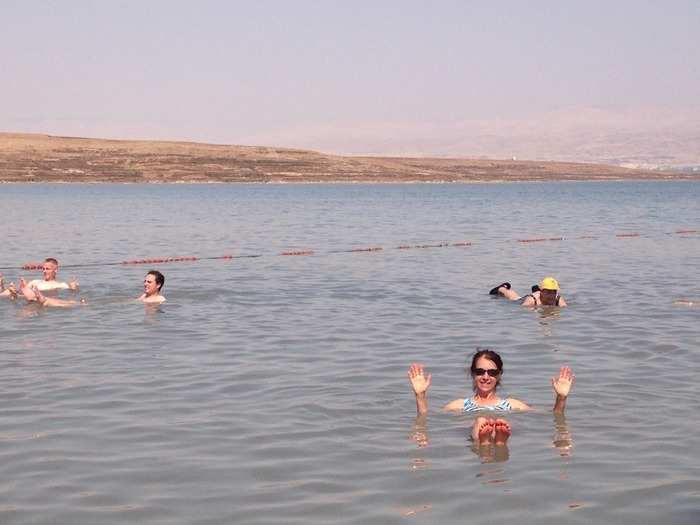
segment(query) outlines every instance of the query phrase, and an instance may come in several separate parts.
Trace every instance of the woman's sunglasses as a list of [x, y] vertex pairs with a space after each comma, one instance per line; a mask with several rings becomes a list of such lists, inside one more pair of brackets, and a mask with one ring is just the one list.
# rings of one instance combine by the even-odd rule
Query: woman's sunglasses
[[491, 369], [475, 368], [470, 372], [475, 376], [481, 376], [485, 374], [489, 375], [491, 377], [496, 377], [500, 374], [500, 370], [496, 369]]

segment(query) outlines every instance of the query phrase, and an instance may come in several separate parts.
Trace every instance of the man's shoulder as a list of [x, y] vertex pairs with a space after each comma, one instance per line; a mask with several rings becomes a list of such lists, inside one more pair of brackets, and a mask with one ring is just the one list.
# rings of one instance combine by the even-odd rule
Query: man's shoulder
[[160, 295], [153, 297], [146, 297], [142, 295], [138, 300], [140, 300], [145, 303], [154, 304], [158, 304], [162, 303], [166, 301], [166, 299], [164, 296]]

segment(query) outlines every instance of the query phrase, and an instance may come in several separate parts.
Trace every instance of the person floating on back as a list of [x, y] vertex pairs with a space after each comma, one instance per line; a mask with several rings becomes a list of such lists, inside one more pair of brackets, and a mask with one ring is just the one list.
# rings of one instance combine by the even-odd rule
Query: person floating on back
[[43, 279], [35, 279], [27, 282], [21, 277], [19, 281], [19, 291], [25, 298], [29, 302], [35, 302], [43, 306], [52, 307], [68, 307], [83, 303], [86, 301], [67, 300], [45, 296], [42, 292], [51, 292], [64, 289], [68, 289], [74, 291], [78, 290], [79, 286], [77, 279], [71, 279], [68, 283], [57, 280], [57, 275], [59, 264], [55, 258], [50, 257], [46, 258], [42, 266]]
[[[496, 393], [503, 374], [503, 362], [498, 353], [489, 349], [478, 349], [472, 358], [469, 370], [474, 394], [469, 397], [456, 399], [444, 406], [442, 410], [487, 414], [491, 417], [480, 415], [474, 419], [471, 434], [474, 444], [504, 446], [511, 435], [511, 427], [507, 420], [499, 416], [514, 411], [527, 411], [532, 409], [529, 405], [517, 399], [501, 397]], [[431, 384], [431, 375], [425, 373], [423, 365], [412, 362], [408, 371], [409, 380], [415, 397], [417, 413], [420, 417], [428, 412], [427, 392]], [[565, 366], [560, 368], [558, 376], [552, 377], [551, 383], [555, 396], [552, 412], [562, 414], [565, 410], [567, 399], [574, 381], [574, 376], [570, 368]]]
[[524, 296], [520, 296], [516, 291], [512, 289], [510, 282], [504, 282], [490, 290], [490, 295], [495, 295], [503, 297], [512, 301], [521, 301], [521, 305], [529, 307], [546, 306], [555, 306], [564, 307], [568, 305], [560, 293], [560, 287], [558, 281], [552, 277], [545, 277], [539, 284], [532, 287], [532, 292]]
[[41, 292], [47, 291], [64, 289], [77, 290], [79, 286], [77, 279], [71, 279], [68, 283], [59, 281], [57, 279], [57, 274], [59, 265], [57, 260], [51, 257], [46, 258], [42, 266], [43, 279], [34, 279], [26, 284], [31, 288], [35, 285]]
[[80, 304], [85, 304], [87, 300], [83, 299], [79, 300], [81, 301], [60, 299], [55, 297], [46, 297], [39, 288], [35, 281], [27, 284], [22, 276], [19, 280], [19, 291], [29, 303], [37, 303], [42, 306], [49, 307], [71, 307]]

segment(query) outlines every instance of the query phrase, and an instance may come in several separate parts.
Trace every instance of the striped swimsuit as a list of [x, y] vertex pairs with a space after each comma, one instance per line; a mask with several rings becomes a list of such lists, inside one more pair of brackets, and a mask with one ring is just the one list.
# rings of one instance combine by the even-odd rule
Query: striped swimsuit
[[513, 409], [507, 399], [501, 399], [497, 404], [493, 405], [482, 406], [475, 404], [471, 398], [466, 398], [464, 401], [464, 412], [474, 412], [483, 410], [490, 411], [509, 411]]

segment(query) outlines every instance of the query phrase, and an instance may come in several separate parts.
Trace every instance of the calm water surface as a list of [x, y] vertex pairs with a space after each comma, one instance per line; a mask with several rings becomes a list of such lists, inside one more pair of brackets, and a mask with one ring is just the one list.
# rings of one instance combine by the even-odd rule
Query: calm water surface
[[[700, 229], [700, 184], [667, 182], [481, 185], [200, 186], [0, 185], [2, 217], [0, 263], [7, 280], [39, 275], [16, 267], [52, 255], [67, 265], [174, 256], [257, 255], [261, 257], [151, 265], [63, 267], [62, 278], [78, 277], [89, 305], [63, 311], [0, 300], [0, 414], [0, 523], [6, 524], [437, 523], [699, 523], [700, 517], [700, 309], [672, 305], [675, 298], [699, 299], [700, 234], [668, 234], [680, 229]], [[434, 376], [429, 401], [434, 409], [471, 391], [463, 367], [476, 346], [493, 346], [506, 362], [503, 391], [542, 410], [509, 417], [515, 431], [506, 454], [478, 456], [470, 447], [469, 417], [432, 411], [426, 421], [417, 421], [406, 373], [410, 361], [421, 361]], [[548, 273], [558, 277], [571, 308], [559, 311], [530, 311], [486, 295], [491, 286], [508, 279], [522, 293]], [[564, 363], [573, 367], [577, 379], [565, 418], [553, 418], [550, 378]], [[127, 300], [140, 294], [143, 274], [152, 266], [165, 272], [167, 304], [153, 309]], [[471, 241], [472, 246], [398, 250], [395, 246]], [[515, 239], [564, 236], [564, 241], [522, 244]], [[279, 257], [287, 250], [315, 250], [311, 257]], [[380, 245], [384, 251], [348, 253], [338, 251]]]

